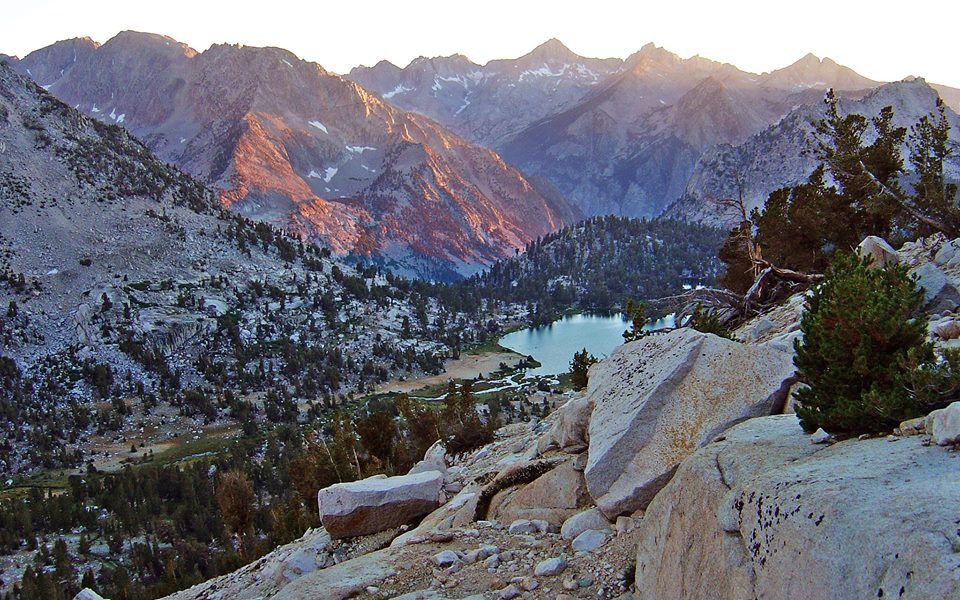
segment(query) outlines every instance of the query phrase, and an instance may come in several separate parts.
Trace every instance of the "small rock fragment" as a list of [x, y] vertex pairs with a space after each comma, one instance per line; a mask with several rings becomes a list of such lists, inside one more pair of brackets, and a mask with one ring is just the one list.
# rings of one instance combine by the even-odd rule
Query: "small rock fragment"
[[461, 560], [457, 553], [451, 550], [445, 550], [433, 556], [433, 561], [437, 566], [444, 567], [448, 567], [460, 563]]
[[824, 444], [830, 441], [831, 435], [821, 428], [818, 428], [810, 437], [811, 443], [816, 444]]
[[550, 576], [554, 576], [559, 574], [565, 570], [567, 566], [566, 560], [562, 557], [554, 557], [541, 561], [535, 568], [534, 574], [539, 577]]

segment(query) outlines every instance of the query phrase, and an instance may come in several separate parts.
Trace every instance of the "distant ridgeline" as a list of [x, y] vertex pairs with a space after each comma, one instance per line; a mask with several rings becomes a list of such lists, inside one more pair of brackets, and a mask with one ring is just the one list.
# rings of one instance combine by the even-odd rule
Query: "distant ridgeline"
[[550, 234], [528, 245], [524, 253], [498, 262], [488, 271], [472, 278], [460, 285], [476, 287], [482, 296], [512, 302], [528, 302], [534, 304], [539, 321], [547, 321], [559, 311], [570, 308], [604, 311], [623, 308], [628, 298], [650, 299], [680, 293], [685, 285], [712, 285], [722, 266], [716, 257], [724, 236], [722, 231], [712, 227], [670, 220], [652, 220], [607, 216], [592, 218]]

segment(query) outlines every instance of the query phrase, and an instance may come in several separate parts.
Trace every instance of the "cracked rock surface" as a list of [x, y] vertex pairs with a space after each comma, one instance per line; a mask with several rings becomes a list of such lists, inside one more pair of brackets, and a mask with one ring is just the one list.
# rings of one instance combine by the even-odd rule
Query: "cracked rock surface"
[[673, 479], [650, 504], [640, 525], [636, 575], [636, 598], [674, 597], [682, 581], [682, 597], [755, 598], [956, 598], [960, 597], [960, 531], [960, 453], [924, 443], [922, 437], [853, 439], [826, 446], [812, 444], [792, 414], [753, 419], [735, 427], [682, 463]]

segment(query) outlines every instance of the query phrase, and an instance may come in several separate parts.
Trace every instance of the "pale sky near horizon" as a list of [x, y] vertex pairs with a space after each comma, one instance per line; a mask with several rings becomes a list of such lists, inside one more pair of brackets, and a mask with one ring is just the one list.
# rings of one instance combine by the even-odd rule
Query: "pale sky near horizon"
[[886, 0], [799, 0], [791, 3], [774, 0], [589, 1], [495, 0], [468, 2], [433, 0], [373, 0], [346, 2], [268, 0], [139, 2], [128, 0], [11, 0], [0, 12], [0, 52], [20, 55], [65, 38], [87, 36], [102, 43], [125, 28], [168, 35], [201, 51], [218, 42], [283, 47], [334, 72], [344, 73], [357, 64], [371, 65], [384, 58], [402, 67], [417, 56], [438, 56], [461, 53], [478, 62], [520, 56], [553, 36], [581, 55], [624, 58], [649, 41], [685, 57], [697, 54], [759, 73], [788, 65], [808, 52], [829, 57], [873, 79], [890, 82], [913, 74], [938, 83], [960, 87], [960, 68], [955, 33], [960, 25], [960, 2], [939, 0], [890, 1]]

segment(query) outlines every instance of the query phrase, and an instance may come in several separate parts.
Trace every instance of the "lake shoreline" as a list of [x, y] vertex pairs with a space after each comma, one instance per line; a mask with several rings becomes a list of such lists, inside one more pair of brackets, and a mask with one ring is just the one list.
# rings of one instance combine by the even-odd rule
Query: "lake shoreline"
[[479, 377], [488, 377], [498, 370], [502, 362], [513, 369], [527, 357], [515, 352], [505, 349], [501, 350], [480, 352], [475, 354], [464, 354], [460, 358], [447, 360], [444, 364], [444, 371], [439, 374], [403, 380], [395, 380], [382, 384], [373, 390], [375, 394], [399, 393], [409, 393], [427, 387], [445, 384], [450, 380], [473, 380]]

